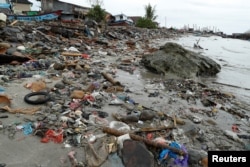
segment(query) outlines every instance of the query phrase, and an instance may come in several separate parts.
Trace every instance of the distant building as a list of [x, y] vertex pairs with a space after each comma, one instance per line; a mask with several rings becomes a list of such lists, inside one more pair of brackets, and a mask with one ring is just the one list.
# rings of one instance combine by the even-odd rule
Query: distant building
[[24, 12], [25, 11], [30, 11], [31, 9], [31, 5], [32, 7], [33, 3], [27, 0], [12, 0], [13, 10], [14, 13], [16, 14], [20, 14]]
[[129, 19], [130, 17], [133, 21], [135, 25], [137, 24], [138, 20], [142, 18], [141, 16], [129, 16]]
[[129, 17], [124, 14], [117, 14], [119, 15], [114, 15], [110, 16], [109, 22], [108, 25], [113, 26], [133, 26], [134, 24], [133, 20]]
[[250, 28], [249, 30], [244, 33], [246, 34], [250, 34]]
[[250, 33], [246, 33], [248, 32], [244, 33], [234, 33], [229, 37], [240, 39], [246, 40], [250, 40]]
[[235, 37], [239, 37], [243, 35], [242, 33], [232, 33], [232, 36]]
[[12, 13], [12, 6], [10, 2], [10, 0], [0, 0], [0, 13], [3, 13], [8, 14]]
[[89, 7], [85, 7], [69, 3], [58, 0], [39, 0], [37, 1], [41, 1], [41, 10], [45, 12], [49, 12], [59, 10], [63, 10], [63, 14], [72, 14], [76, 16], [83, 17], [87, 14], [90, 8]]
[[188, 28], [188, 32], [194, 32], [194, 28]]

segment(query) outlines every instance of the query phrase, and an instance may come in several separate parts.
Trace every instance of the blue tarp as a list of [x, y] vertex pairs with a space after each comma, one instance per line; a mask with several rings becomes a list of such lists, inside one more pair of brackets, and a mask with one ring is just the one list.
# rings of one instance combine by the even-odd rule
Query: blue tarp
[[11, 6], [11, 4], [4, 4], [0, 3], [0, 8], [10, 8]]

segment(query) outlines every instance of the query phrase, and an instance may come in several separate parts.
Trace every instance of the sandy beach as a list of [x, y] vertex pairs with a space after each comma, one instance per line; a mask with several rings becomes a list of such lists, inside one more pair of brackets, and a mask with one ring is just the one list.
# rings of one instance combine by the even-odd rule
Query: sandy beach
[[[104, 37], [90, 39], [86, 38], [81, 34], [79, 38], [64, 38], [60, 37], [54, 33], [48, 42], [48, 36], [32, 46], [30, 42], [23, 43], [26, 50], [16, 52], [33, 57], [33, 62], [43, 59], [52, 61], [46, 69], [40, 69], [33, 66], [32, 70], [28, 69], [24, 62], [19, 65], [1, 64], [2, 78], [9, 78], [6, 80], [2, 79], [1, 86], [3, 93], [11, 99], [11, 108], [26, 111], [35, 107], [41, 107], [38, 111], [31, 114], [18, 113], [14, 114], [2, 109], [0, 115], [6, 115], [8, 118], [1, 118], [0, 140], [0, 164], [5, 163], [7, 167], [63, 167], [90, 166], [86, 154], [91, 155], [86, 149], [90, 141], [89, 134], [96, 136], [96, 140], [105, 139], [103, 145], [107, 146], [108, 142], [106, 137], [113, 136], [102, 132], [101, 127], [109, 126], [110, 122], [115, 120], [112, 114], [118, 114], [124, 117], [132, 113], [139, 115], [145, 110], [154, 115], [152, 119], [143, 121], [139, 120], [127, 123], [132, 131], [144, 127], [157, 128], [157, 126], [175, 126], [174, 130], [157, 131], [151, 134], [156, 138], [163, 135], [168, 142], [174, 140], [186, 146], [189, 153], [189, 166], [207, 166], [201, 162], [207, 155], [207, 150], [245, 150], [249, 144], [247, 139], [240, 138], [236, 134], [249, 134], [249, 121], [244, 116], [250, 113], [237, 114], [239, 108], [245, 110], [243, 103], [229, 92], [222, 92], [218, 96], [212, 93], [221, 91], [208, 85], [203, 89], [211, 94], [218, 108], [203, 105], [200, 94], [203, 90], [197, 81], [182, 79], [171, 82], [171, 78], [152, 73], [147, 70], [139, 63], [142, 56], [160, 48], [159, 41], [177, 39], [182, 35], [177, 32], [165, 30], [155, 30], [125, 29], [121, 28], [116, 30], [110, 29], [106, 34], [111, 33]], [[25, 95], [32, 91], [24, 85], [35, 82], [42, 79], [46, 85], [45, 91], [53, 97], [47, 103], [39, 105], [27, 104], [24, 100]], [[96, 85], [94, 91], [89, 93], [103, 92], [103, 105], [99, 106], [93, 101], [89, 101], [78, 109], [72, 109], [71, 105], [80, 103], [70, 96], [73, 90], [86, 90], [90, 84]], [[41, 137], [35, 134], [36, 126], [40, 122], [50, 129], [63, 129], [65, 133], [63, 141], [59, 143], [50, 142], [46, 143], [41, 142]], [[78, 117], [73, 117], [73, 123], [69, 121], [66, 126], [61, 119], [63, 115], [69, 117], [67, 112], [74, 112], [79, 111], [95, 118], [96, 123], [85, 118], [80, 120], [83, 125], [75, 124]], [[109, 154], [100, 166], [123, 166], [122, 157], [118, 158], [119, 152], [119, 148], [114, 152]], [[118, 93], [118, 87], [113, 88], [111, 84], [100, 74], [104, 71], [109, 73], [115, 81], [119, 81], [123, 86], [123, 90]], [[81, 56], [63, 56], [64, 48], [76, 48]], [[32, 133], [24, 135], [23, 127], [30, 121], [32, 125]], [[159, 149], [154, 153], [154, 166], [158, 166], [157, 161], [159, 154]], [[16, 77], [21, 71], [27, 74], [33, 74], [29, 77]], [[240, 133], [232, 132], [231, 128], [234, 124], [240, 129]], [[96, 115], [99, 111], [109, 116], [100, 118]], [[174, 89], [177, 84], [187, 84], [187, 87]], [[113, 99], [118, 99], [121, 104], [110, 105]], [[184, 97], [188, 92], [193, 95], [189, 101]], [[16, 48], [22, 43], [15, 43], [11, 48]], [[112, 88], [109, 93], [104, 87]], [[74, 152], [74, 159], [68, 154]], [[198, 87], [193, 90], [188, 90], [193, 86]], [[70, 138], [78, 143], [70, 143]], [[117, 162], [111, 159], [115, 155]], [[145, 135], [148, 133], [138, 133], [138, 135]], [[229, 113], [233, 107], [235, 112]], [[78, 141], [74, 138], [81, 136]], [[7, 69], [13, 73], [6, 73]], [[151, 37], [145, 38], [150, 33]], [[42, 116], [46, 117], [41, 121]], [[64, 66], [59, 69], [59, 65]]]

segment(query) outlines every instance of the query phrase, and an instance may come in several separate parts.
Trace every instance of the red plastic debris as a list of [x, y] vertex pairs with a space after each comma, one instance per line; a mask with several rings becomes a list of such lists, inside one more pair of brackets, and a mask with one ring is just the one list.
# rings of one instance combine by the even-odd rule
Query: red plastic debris
[[82, 54], [82, 58], [86, 59], [90, 59], [90, 56], [87, 54]]
[[88, 100], [92, 102], [96, 101], [95, 100], [95, 98], [91, 95], [85, 95], [83, 99], [84, 100]]
[[56, 143], [62, 143], [63, 141], [63, 131], [62, 129], [57, 131], [57, 132], [53, 130], [49, 129], [46, 133], [44, 138], [41, 139], [41, 142], [44, 143], [49, 143], [47, 142], [52, 141]]
[[146, 138], [149, 140], [153, 140], [153, 134], [151, 133], [147, 133]]
[[74, 110], [80, 106], [80, 102], [76, 101], [72, 101], [74, 102], [71, 102], [69, 106], [71, 110]]
[[237, 125], [233, 124], [232, 127], [232, 131], [238, 133], [239, 131], [239, 129]]

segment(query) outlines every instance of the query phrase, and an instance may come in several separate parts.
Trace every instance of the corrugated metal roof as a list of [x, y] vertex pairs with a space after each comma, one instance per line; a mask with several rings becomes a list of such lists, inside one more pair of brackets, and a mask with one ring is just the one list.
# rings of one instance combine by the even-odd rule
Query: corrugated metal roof
[[28, 4], [33, 4], [33, 3], [27, 0], [12, 0], [13, 3]]
[[71, 4], [84, 7], [90, 8], [91, 6], [86, 0], [78, 2], [79, 3], [70, 2], [70, 0], [58, 0], [58, 1]]

